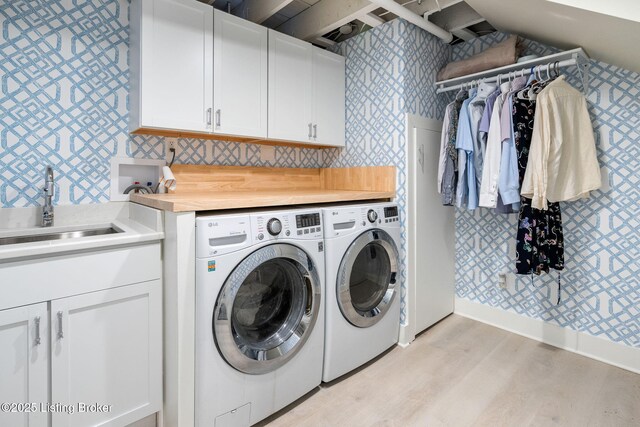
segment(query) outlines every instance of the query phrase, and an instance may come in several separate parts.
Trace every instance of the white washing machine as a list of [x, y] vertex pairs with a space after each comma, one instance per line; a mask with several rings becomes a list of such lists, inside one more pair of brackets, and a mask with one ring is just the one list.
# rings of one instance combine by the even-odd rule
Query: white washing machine
[[325, 356], [323, 370], [323, 382], [331, 381], [367, 362], [398, 342], [400, 321], [400, 281], [399, 272], [400, 224], [397, 203], [372, 203], [368, 204], [323, 208], [323, 218], [325, 242], [326, 283]]
[[245, 426], [254, 424], [304, 395], [321, 383], [324, 333], [324, 255], [320, 209], [305, 209], [229, 215], [200, 216], [196, 218], [196, 400], [196, 427]]

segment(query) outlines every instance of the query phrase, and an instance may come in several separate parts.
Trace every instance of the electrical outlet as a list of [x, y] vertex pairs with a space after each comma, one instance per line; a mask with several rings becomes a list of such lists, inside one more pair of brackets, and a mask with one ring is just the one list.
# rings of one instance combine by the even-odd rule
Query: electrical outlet
[[506, 273], [500, 273], [498, 276], [498, 285], [500, 289], [507, 289], [507, 278]]
[[261, 145], [260, 148], [260, 158], [262, 162], [275, 162], [275, 147], [273, 146]]
[[166, 157], [166, 161], [170, 161], [173, 155], [172, 151], [170, 150], [176, 150], [178, 145], [177, 142], [177, 138], [171, 137], [169, 137], [165, 139]]

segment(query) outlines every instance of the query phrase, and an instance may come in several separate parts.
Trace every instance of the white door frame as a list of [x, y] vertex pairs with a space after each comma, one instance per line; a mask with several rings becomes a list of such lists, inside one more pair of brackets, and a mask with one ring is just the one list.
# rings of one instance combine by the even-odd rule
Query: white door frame
[[405, 323], [400, 325], [399, 345], [406, 346], [412, 342], [415, 338], [416, 332], [416, 288], [415, 279], [409, 266], [417, 262], [415, 258], [416, 254], [415, 248], [416, 240], [416, 236], [412, 234], [412, 230], [416, 230], [416, 215], [414, 211], [415, 205], [412, 201], [416, 196], [413, 181], [411, 178], [415, 172], [415, 162], [411, 161], [410, 154], [415, 151], [416, 142], [414, 129], [417, 127], [438, 132], [442, 131], [442, 121], [411, 114], [407, 114], [405, 130], [407, 143], [405, 155], [407, 168], [407, 184], [408, 188], [407, 197], [407, 206], [405, 224], [407, 246], [406, 255], [406, 279], [407, 281], [405, 301]]

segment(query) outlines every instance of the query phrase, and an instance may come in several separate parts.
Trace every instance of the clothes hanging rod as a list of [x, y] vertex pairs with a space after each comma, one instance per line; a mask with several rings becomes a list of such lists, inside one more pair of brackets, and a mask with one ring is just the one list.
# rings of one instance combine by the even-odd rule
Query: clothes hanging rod
[[475, 82], [496, 82], [500, 79], [504, 80], [512, 76], [529, 75], [532, 70], [543, 70], [556, 64], [557, 68], [564, 68], [579, 65], [587, 65], [590, 59], [581, 47], [567, 51], [561, 52], [519, 63], [512, 64], [498, 68], [442, 81], [436, 82], [437, 93], [442, 93], [457, 90], [461, 88], [470, 86]]

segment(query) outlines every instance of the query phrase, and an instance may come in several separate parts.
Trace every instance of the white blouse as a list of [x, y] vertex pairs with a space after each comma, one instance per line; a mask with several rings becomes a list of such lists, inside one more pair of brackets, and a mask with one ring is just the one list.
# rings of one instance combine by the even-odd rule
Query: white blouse
[[520, 195], [532, 199], [532, 208], [547, 209], [547, 201], [554, 202], [573, 200], [589, 196], [590, 191], [600, 188], [601, 180], [594, 137], [585, 97], [565, 81], [564, 76], [560, 76], [538, 94], [529, 156]]

